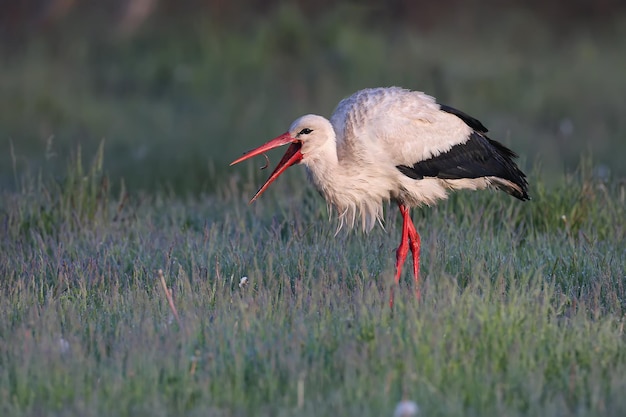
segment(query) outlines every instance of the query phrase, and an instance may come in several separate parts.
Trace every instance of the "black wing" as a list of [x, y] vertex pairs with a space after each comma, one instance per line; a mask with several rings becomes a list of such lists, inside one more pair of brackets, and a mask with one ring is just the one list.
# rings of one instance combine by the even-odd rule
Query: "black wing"
[[445, 112], [455, 115], [465, 122], [466, 124], [477, 132], [484, 133], [488, 132], [488, 129], [478, 120], [472, 117], [461, 111], [446, 105], [440, 104], [440, 109]]
[[[442, 110], [456, 115], [474, 130], [470, 135], [466, 142], [454, 146], [448, 151], [426, 160], [416, 162], [413, 166], [401, 165], [397, 166], [398, 170], [409, 177], [415, 179], [422, 179], [426, 177], [445, 179], [469, 179], [485, 177], [493, 177], [504, 181], [497, 181], [494, 185], [521, 200], [528, 200], [528, 185], [525, 174], [521, 171], [514, 161], [517, 156], [514, 152], [498, 142], [490, 139], [484, 134], [487, 130], [479, 121], [461, 112], [446, 106], [442, 106]], [[516, 188], [509, 183], [515, 184]]]

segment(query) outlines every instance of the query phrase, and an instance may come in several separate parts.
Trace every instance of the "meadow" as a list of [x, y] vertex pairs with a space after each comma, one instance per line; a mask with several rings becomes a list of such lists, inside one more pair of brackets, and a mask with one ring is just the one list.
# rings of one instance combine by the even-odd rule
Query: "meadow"
[[[605, 32], [557, 37], [541, 26], [520, 40], [526, 20], [508, 16], [503, 37], [493, 40], [486, 29], [473, 29], [462, 44], [443, 32], [420, 35], [406, 31], [391, 33], [340, 24], [342, 14], [311, 23], [315, 30], [303, 31], [304, 17], [288, 7], [242, 33], [203, 29], [186, 40], [149, 31], [131, 40], [100, 40], [96, 50], [85, 39], [55, 34], [68, 48], [35, 39], [5, 63], [1, 77], [0, 145], [0, 416], [390, 416], [399, 399], [416, 400], [423, 416], [614, 416], [626, 414], [626, 183], [623, 178], [625, 88], [624, 25], [616, 24]], [[522, 203], [499, 192], [460, 192], [436, 206], [417, 209], [412, 217], [422, 237], [422, 300], [415, 301], [408, 267], [391, 312], [388, 301], [401, 222], [394, 208], [388, 211], [384, 230], [335, 234], [336, 226], [316, 192], [307, 185], [301, 169], [293, 168], [252, 205], [246, 203], [267, 175], [257, 160], [241, 168], [226, 167], [241, 152], [284, 131], [295, 116], [311, 111], [327, 115], [339, 99], [361, 87], [393, 84], [425, 90], [480, 118], [498, 139], [522, 153], [521, 164], [529, 175], [531, 201]]]

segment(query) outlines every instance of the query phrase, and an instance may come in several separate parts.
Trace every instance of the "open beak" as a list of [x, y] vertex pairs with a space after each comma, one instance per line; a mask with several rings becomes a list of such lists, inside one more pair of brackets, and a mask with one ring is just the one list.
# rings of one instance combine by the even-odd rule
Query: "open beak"
[[250, 204], [257, 199], [269, 186], [276, 179], [289, 167], [300, 162], [303, 157], [302, 153], [300, 152], [302, 145], [301, 141], [294, 138], [287, 132], [271, 140], [257, 148], [247, 152], [241, 157], [237, 159], [230, 164], [231, 166], [255, 156], [262, 154], [274, 148], [291, 143], [286, 152], [267, 180], [255, 194], [250, 201]]

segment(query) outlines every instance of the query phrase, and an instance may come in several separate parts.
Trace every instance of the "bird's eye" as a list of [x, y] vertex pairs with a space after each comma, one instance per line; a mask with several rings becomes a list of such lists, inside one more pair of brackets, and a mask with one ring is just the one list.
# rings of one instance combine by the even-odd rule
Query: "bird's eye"
[[299, 135], [306, 135], [311, 133], [312, 131], [312, 130], [308, 128], [305, 128], [301, 130], [298, 134]]

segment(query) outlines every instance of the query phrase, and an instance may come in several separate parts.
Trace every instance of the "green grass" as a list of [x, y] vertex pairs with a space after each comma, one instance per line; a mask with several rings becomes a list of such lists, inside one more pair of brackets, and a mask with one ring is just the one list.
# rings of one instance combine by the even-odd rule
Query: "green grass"
[[[358, 8], [339, 8], [316, 18], [286, 5], [231, 29], [197, 17], [178, 27], [152, 23], [129, 39], [106, 36], [111, 31], [82, 27], [75, 21], [0, 53], [0, 381], [0, 416], [288, 416], [386, 416], [403, 397], [418, 402], [424, 416], [610, 416], [626, 414], [626, 185], [624, 181], [626, 61], [624, 17], [607, 18], [605, 27], [561, 34], [522, 12], [451, 14], [449, 26], [437, 28], [372, 27]], [[310, 112], [328, 115], [340, 99], [362, 87], [400, 85], [428, 92], [482, 120], [497, 138], [523, 155], [520, 164], [529, 175], [531, 201], [522, 203], [499, 192], [459, 192], [435, 207], [414, 209], [413, 218], [422, 237], [422, 301], [415, 302], [408, 264], [392, 315], [388, 303], [401, 224], [396, 208], [388, 211], [384, 230], [335, 234], [324, 203], [295, 167], [252, 206], [246, 203], [266, 177], [255, 162], [229, 169], [228, 163], [242, 152], [284, 131], [295, 117]], [[172, 292], [178, 320], [168, 303], [159, 272]], [[247, 287], [238, 286], [243, 276], [250, 278]]]
[[[533, 200], [523, 204], [499, 192], [459, 193], [436, 207], [417, 210], [414, 217], [422, 238], [423, 301], [413, 299], [409, 275], [397, 293], [397, 304], [392, 315], [387, 302], [401, 220], [392, 209], [384, 231], [333, 234], [323, 202], [312, 190], [300, 186], [300, 173], [280, 182], [253, 206], [245, 203], [260, 178], [230, 181], [213, 194], [185, 200], [165, 193], [112, 195], [103, 170], [102, 147], [90, 164], [79, 164], [74, 156], [62, 181], [19, 174], [19, 191], [4, 191], [0, 205], [2, 230], [0, 272], [0, 411], [3, 416], [50, 415], [174, 415], [257, 416], [390, 415], [396, 402], [405, 397], [417, 401], [425, 416], [510, 415], [622, 415], [626, 410], [625, 262], [624, 183], [599, 181], [588, 175], [586, 166], [547, 189], [536, 173], [531, 178]], [[159, 269], [171, 290], [181, 323], [175, 320], [158, 277]], [[238, 287], [241, 276], [250, 278], [247, 287]]]

